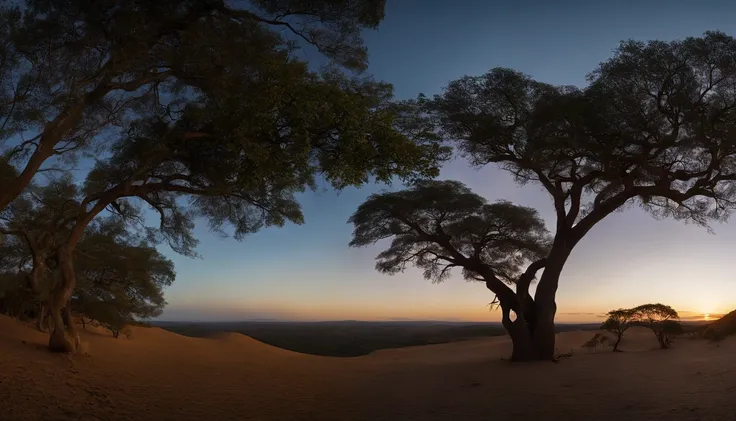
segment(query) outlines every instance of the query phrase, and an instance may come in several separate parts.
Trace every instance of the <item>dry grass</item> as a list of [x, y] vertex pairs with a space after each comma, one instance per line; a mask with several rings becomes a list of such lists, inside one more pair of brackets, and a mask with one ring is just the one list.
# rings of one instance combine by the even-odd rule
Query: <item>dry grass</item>
[[509, 354], [509, 340], [501, 337], [448, 344], [380, 351], [360, 358], [317, 357], [278, 349], [238, 334], [225, 334], [213, 339], [188, 338], [155, 328], [132, 327], [133, 339], [115, 338], [88, 331], [81, 335], [93, 357], [66, 357], [45, 351], [46, 336], [21, 323], [0, 316], [0, 419], [5, 420], [440, 420], [521, 420], [618, 420], [622, 419], [713, 420], [733, 419], [733, 397], [736, 393], [736, 342], [731, 338], [716, 347], [706, 341], [680, 339], [672, 350], [660, 351], [651, 332], [635, 329], [628, 331], [620, 354], [601, 349], [597, 352], [581, 351], [580, 346], [592, 335], [591, 331], [562, 333], [558, 338], [559, 353], [574, 352], [574, 356], [557, 364], [545, 363], [513, 365], [501, 359]]

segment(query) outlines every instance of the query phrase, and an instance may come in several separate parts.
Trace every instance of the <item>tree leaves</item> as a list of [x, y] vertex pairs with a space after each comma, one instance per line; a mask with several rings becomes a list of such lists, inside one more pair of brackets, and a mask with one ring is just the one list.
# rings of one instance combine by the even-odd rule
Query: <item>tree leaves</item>
[[731, 134], [736, 123], [736, 40], [722, 33], [706, 32], [703, 37], [671, 42], [652, 41], [647, 43], [632, 41], [622, 43], [613, 56], [589, 75], [589, 86], [582, 89], [544, 84], [513, 70], [497, 68], [482, 76], [465, 77], [450, 83], [444, 93], [418, 102], [447, 139], [454, 140], [476, 165], [497, 163], [514, 174], [520, 182], [539, 182], [552, 195], [560, 223], [569, 228], [580, 222], [579, 234], [583, 234], [602, 218], [629, 202], [636, 201], [656, 217], [673, 217], [706, 225], [708, 221], [725, 219], [736, 204], [736, 142]]
[[508, 283], [515, 283], [528, 263], [545, 257], [549, 246], [548, 232], [535, 210], [505, 202], [489, 204], [481, 197], [473, 193], [462, 183], [455, 181], [433, 181], [425, 180], [417, 182], [408, 190], [371, 195], [348, 220], [356, 227], [350, 245], [354, 247], [367, 246], [383, 239], [392, 239], [391, 245], [377, 256], [376, 270], [390, 274], [403, 271], [408, 264], [412, 264], [424, 270], [424, 277], [438, 283], [449, 277], [451, 268], [461, 267], [467, 280], [484, 280], [484, 276], [492, 276]]

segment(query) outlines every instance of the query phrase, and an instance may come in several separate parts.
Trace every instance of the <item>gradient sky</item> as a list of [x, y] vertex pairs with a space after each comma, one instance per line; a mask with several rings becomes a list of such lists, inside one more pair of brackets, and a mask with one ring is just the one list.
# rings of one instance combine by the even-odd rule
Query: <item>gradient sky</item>
[[[399, 185], [307, 193], [301, 196], [306, 225], [266, 229], [239, 242], [207, 232], [206, 223], [197, 228], [202, 259], [190, 259], [165, 251], [174, 260], [178, 274], [176, 283], [166, 291], [168, 306], [161, 320], [242, 320], [247, 319], [330, 320], [338, 319], [391, 320], [415, 319], [497, 321], [501, 316], [486, 307], [492, 296], [482, 283], [466, 283], [459, 274], [442, 284], [431, 284], [414, 268], [394, 277], [374, 272], [374, 257], [382, 248], [348, 249], [352, 227], [345, 222], [360, 203], [371, 193]], [[547, 83], [584, 85], [586, 74], [608, 57], [621, 39], [677, 39], [717, 29], [734, 35], [736, 22], [736, 3], [721, 1], [587, 1], [389, 0], [385, 19], [378, 31], [366, 34], [371, 63], [368, 71], [378, 79], [393, 83], [398, 99], [437, 93], [450, 81], [464, 75], [477, 75], [497, 66], [515, 68]], [[613, 308], [633, 306], [647, 302], [661, 302], [674, 306], [685, 317], [726, 312], [736, 308], [736, 277], [733, 272], [736, 243], [736, 225], [715, 225], [711, 235], [704, 228], [673, 221], [657, 221], [635, 207], [612, 215], [595, 227], [573, 252], [561, 278], [558, 299], [558, 321], [599, 321], [600, 314]], [[538, 209], [551, 227], [552, 205], [548, 196], [536, 185], [518, 187], [506, 173], [489, 166], [476, 171], [459, 159], [446, 165], [440, 178], [459, 180], [490, 200], [505, 199]]]

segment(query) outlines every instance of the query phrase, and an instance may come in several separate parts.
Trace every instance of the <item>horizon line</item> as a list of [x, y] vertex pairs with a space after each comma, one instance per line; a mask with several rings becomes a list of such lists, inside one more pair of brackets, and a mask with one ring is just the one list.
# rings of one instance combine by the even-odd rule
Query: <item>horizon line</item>
[[[249, 322], [254, 323], [340, 323], [348, 322], [363, 323], [450, 323], [483, 324], [494, 324], [501, 325], [502, 321], [484, 321], [462, 320], [424, 319], [388, 320], [370, 320], [348, 319], [314, 320], [278, 319], [230, 319], [228, 320], [150, 320], [144, 321], [150, 323], [245, 323]], [[574, 321], [565, 321], [563, 322], [556, 322], [555, 325], [590, 325], [601, 324], [601, 322], [583, 321], [576, 322]], [[691, 319], [680, 319], [681, 323], [701, 322], [714, 321], [718, 319], [705, 320], [707, 319]]]

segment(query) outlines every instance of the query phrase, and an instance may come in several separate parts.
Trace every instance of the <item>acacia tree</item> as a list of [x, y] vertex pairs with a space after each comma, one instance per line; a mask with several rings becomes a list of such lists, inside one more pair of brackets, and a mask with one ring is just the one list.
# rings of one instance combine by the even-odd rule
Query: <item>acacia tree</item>
[[607, 319], [602, 323], [601, 328], [602, 329], [612, 333], [617, 337], [613, 345], [613, 352], [621, 352], [618, 348], [624, 334], [630, 327], [634, 326], [638, 316], [638, 313], [633, 309], [620, 309], [607, 312]]
[[458, 181], [423, 181], [415, 182], [412, 187], [406, 190], [371, 195], [348, 220], [355, 226], [351, 247], [367, 246], [384, 239], [392, 239], [391, 246], [377, 256], [376, 270], [392, 275], [402, 271], [411, 263], [424, 271], [424, 277], [437, 283], [449, 278], [452, 268], [461, 268], [465, 279], [484, 282], [487, 288], [495, 294], [497, 303], [502, 311], [502, 322], [513, 342], [512, 361], [522, 361], [534, 358], [531, 336], [536, 320], [532, 311], [534, 303], [527, 290], [538, 272], [544, 265], [550, 238], [544, 224], [533, 209], [514, 205], [504, 201], [490, 204]]
[[736, 39], [719, 32], [706, 32], [703, 37], [670, 42], [623, 42], [612, 57], [599, 65], [588, 77], [589, 84], [584, 88], [550, 85], [509, 69], [494, 69], [482, 76], [467, 77], [451, 82], [444, 92], [431, 99], [422, 97], [416, 102], [446, 139], [454, 141], [476, 167], [494, 163], [511, 172], [520, 183], [537, 182], [551, 195], [556, 216], [554, 240], [535, 294], [535, 316], [537, 323], [533, 336], [538, 358], [554, 359], [556, 295], [562, 270], [575, 245], [601, 220], [628, 204], [637, 203], [657, 217], [672, 217], [705, 225], [708, 221], [725, 219], [734, 206], [736, 170], [736, 139], [732, 134], [736, 124]]
[[635, 324], [649, 328], [655, 334], [661, 349], [668, 349], [671, 345], [671, 336], [682, 333], [682, 327], [679, 321], [679, 316], [676, 310], [669, 306], [657, 303], [655, 304], [643, 304], [631, 310], [636, 314]]
[[[295, 65], [292, 53], [300, 44], [316, 48], [332, 62], [349, 70], [361, 71], [367, 66], [367, 54], [360, 34], [362, 29], [376, 27], [383, 18], [385, 0], [260, 0], [245, 2], [226, 2], [222, 0], [171, 0], [147, 1], [28, 0], [24, 2], [3, 2], [0, 8], [0, 140], [6, 147], [0, 162], [0, 211], [8, 206], [31, 182], [34, 176], [51, 157], [67, 157], [99, 141], [104, 150], [106, 135], [126, 125], [127, 120], [175, 115], [184, 105], [205, 95], [216, 101], [227, 97], [229, 87], [219, 80], [249, 72], [252, 62], [269, 63], [278, 74], [280, 66]], [[18, 172], [7, 170], [18, 165]]]

